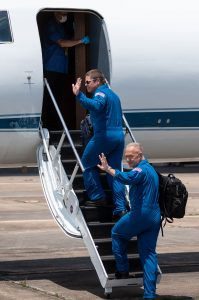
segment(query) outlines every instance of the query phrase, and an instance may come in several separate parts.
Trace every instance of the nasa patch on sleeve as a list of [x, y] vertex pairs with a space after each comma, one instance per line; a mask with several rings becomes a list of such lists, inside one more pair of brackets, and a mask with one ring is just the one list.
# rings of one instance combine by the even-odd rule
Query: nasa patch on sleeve
[[105, 96], [105, 94], [101, 92], [98, 92], [94, 95], [96, 96], [100, 96], [104, 98]]
[[133, 171], [142, 172], [142, 169], [140, 168], [134, 168]]

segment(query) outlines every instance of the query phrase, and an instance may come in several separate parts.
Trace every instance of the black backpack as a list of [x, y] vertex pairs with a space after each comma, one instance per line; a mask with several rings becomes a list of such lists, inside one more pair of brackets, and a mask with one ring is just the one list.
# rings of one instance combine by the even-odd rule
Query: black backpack
[[83, 147], [85, 147], [91, 138], [92, 138], [93, 134], [93, 128], [90, 117], [90, 114], [87, 114], [85, 118], [81, 121], [80, 126], [82, 142]]
[[[163, 175], [157, 172], [159, 177], [159, 204], [161, 212], [161, 221], [162, 219], [161, 228], [162, 230], [162, 223], [164, 222], [163, 228], [166, 224], [166, 222], [173, 223], [173, 218], [183, 218], [185, 214], [185, 210], [188, 197], [188, 193], [187, 190], [185, 186], [180, 179], [176, 178], [173, 174]], [[163, 229], [162, 231], [162, 236], [163, 234]]]

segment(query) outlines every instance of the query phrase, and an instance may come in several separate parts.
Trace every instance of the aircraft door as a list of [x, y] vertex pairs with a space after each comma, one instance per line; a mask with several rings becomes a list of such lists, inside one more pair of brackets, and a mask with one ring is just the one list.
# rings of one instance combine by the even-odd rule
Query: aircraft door
[[[37, 19], [43, 53], [44, 78], [47, 78], [48, 82], [66, 124], [69, 129], [79, 129], [81, 120], [85, 117], [86, 112], [78, 102], [72, 92], [72, 85], [76, 80], [77, 77], [81, 77], [84, 81], [84, 74], [90, 69], [95, 68], [99, 68], [106, 74], [108, 81], [110, 78], [110, 59], [109, 55], [110, 51], [104, 28], [104, 21], [95, 13], [84, 11], [78, 12], [60, 8], [58, 9], [46, 9], [38, 13]], [[80, 40], [83, 36], [88, 35], [91, 41], [88, 45], [80, 44], [63, 49], [62, 49], [67, 57], [68, 68], [60, 76], [60, 71], [55, 71], [55, 66], [51, 65], [50, 67], [45, 63], [49, 61], [46, 54], [49, 47], [56, 43], [57, 51], [61, 51], [58, 47], [56, 40], [54, 41], [52, 36], [49, 35], [49, 28], [55, 21], [55, 15], [61, 12], [67, 13], [67, 21], [62, 25], [64, 34], [62, 40]], [[43, 127], [53, 130], [61, 129], [62, 127], [61, 123], [54, 108], [52, 101], [47, 93], [45, 91], [42, 112], [42, 119]], [[82, 85], [82, 91], [86, 93], [85, 85]], [[59, 85], [62, 80], [63, 84]], [[57, 84], [59, 88], [55, 88]], [[56, 83], [57, 80], [59, 84]]]

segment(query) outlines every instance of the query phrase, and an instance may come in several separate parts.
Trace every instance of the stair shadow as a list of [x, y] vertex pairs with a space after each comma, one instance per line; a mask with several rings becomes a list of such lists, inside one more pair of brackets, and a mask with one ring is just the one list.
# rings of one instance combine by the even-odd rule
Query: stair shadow
[[[77, 291], [87, 291], [99, 297], [104, 298], [104, 290], [101, 286], [98, 278], [89, 257], [75, 257], [73, 258], [38, 259], [30, 260], [8, 261], [0, 262], [0, 281], [11, 280], [23, 281], [32, 280], [49, 280], [67, 289]], [[199, 272], [199, 253], [167, 253], [159, 255], [159, 262], [163, 273]], [[143, 290], [139, 287], [118, 287], [114, 288], [111, 297], [116, 300], [123, 299], [142, 299]], [[157, 300], [192, 300], [192, 297], [184, 296], [177, 297], [170, 295], [166, 295], [162, 296], [158, 296]]]

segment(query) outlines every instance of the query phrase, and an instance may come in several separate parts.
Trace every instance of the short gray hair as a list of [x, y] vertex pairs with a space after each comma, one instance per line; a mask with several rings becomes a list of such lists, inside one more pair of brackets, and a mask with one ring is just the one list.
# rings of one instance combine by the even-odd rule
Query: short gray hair
[[143, 148], [141, 144], [136, 142], [132, 142], [128, 144], [127, 144], [125, 148], [127, 149], [128, 148], [134, 147], [135, 148], [141, 153], [143, 154]]

